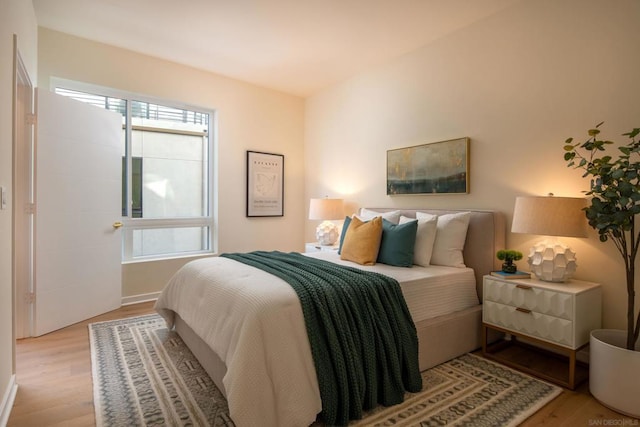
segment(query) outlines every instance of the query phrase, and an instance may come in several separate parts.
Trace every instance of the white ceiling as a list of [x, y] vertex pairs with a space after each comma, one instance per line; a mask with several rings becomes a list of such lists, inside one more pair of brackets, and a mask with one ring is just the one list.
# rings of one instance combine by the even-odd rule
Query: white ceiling
[[425, 45], [434, 40], [493, 14], [519, 0], [181, 0], [32, 0], [40, 26], [177, 62], [262, 86], [302, 96], [308, 96], [327, 86], [345, 79], [369, 67], [375, 66]]

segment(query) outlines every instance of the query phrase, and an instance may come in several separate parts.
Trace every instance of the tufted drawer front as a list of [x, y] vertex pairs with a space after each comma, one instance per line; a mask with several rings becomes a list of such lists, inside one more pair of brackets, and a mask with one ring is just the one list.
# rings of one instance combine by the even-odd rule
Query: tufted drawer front
[[489, 301], [485, 301], [483, 317], [484, 321], [506, 329], [517, 331], [524, 334], [561, 345], [574, 348], [575, 344], [573, 337], [573, 322], [562, 318], [547, 315], [521, 308]]
[[506, 306], [522, 308], [537, 313], [568, 320], [572, 320], [574, 297], [572, 294], [566, 294], [548, 290], [530, 285], [486, 279], [484, 286], [484, 300], [499, 303]]

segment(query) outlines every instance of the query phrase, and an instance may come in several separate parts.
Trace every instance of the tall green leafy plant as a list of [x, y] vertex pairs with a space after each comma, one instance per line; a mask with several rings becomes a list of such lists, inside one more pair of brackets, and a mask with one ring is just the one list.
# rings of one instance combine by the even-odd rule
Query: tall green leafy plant
[[612, 141], [601, 139], [599, 127], [604, 123], [600, 122], [595, 128], [588, 131], [589, 138], [584, 143], [574, 143], [572, 138], [566, 139], [564, 147], [564, 157], [568, 167], [584, 170], [583, 177], [590, 177], [590, 190], [584, 193], [590, 197], [590, 205], [584, 208], [589, 225], [597, 231], [601, 242], [613, 241], [624, 261], [628, 299], [627, 308], [627, 331], [626, 348], [633, 351], [640, 332], [640, 313], [635, 317], [635, 264], [640, 243], [640, 236], [635, 227], [635, 219], [640, 210], [640, 141], [635, 140], [640, 132], [640, 127], [624, 134], [631, 141], [617, 147], [617, 156], [606, 155], [606, 147], [614, 144]]

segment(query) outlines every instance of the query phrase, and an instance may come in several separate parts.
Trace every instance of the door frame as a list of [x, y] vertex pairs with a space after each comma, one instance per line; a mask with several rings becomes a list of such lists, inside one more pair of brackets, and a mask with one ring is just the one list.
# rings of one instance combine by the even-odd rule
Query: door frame
[[17, 46], [17, 36], [14, 34], [13, 95], [13, 131], [12, 228], [13, 235], [12, 244], [13, 261], [12, 276], [13, 284], [12, 288], [14, 308], [13, 325], [13, 342], [15, 355], [15, 340], [21, 338], [32, 336], [32, 312], [33, 304], [28, 296], [32, 294], [34, 283], [34, 219], [33, 210], [35, 174], [34, 166], [35, 160], [33, 111], [34, 99], [34, 88]]

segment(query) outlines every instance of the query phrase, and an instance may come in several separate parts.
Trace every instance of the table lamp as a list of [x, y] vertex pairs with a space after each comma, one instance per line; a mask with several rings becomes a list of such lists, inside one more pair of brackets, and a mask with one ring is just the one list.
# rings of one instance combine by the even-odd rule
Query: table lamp
[[547, 236], [551, 236], [551, 238], [535, 245], [531, 248], [528, 258], [530, 269], [538, 279], [551, 282], [565, 282], [573, 276], [577, 268], [575, 252], [557, 240], [557, 236], [572, 237], [587, 237], [586, 228], [586, 218], [583, 209], [586, 205], [586, 198], [555, 197], [551, 194], [547, 196], [538, 196], [517, 197], [514, 209], [512, 228], [513, 233], [535, 234]]
[[324, 220], [316, 229], [316, 239], [320, 245], [333, 245], [337, 241], [339, 234], [339, 230], [336, 224], [330, 221], [344, 219], [343, 199], [316, 198], [318, 199], [310, 199], [309, 220]]

